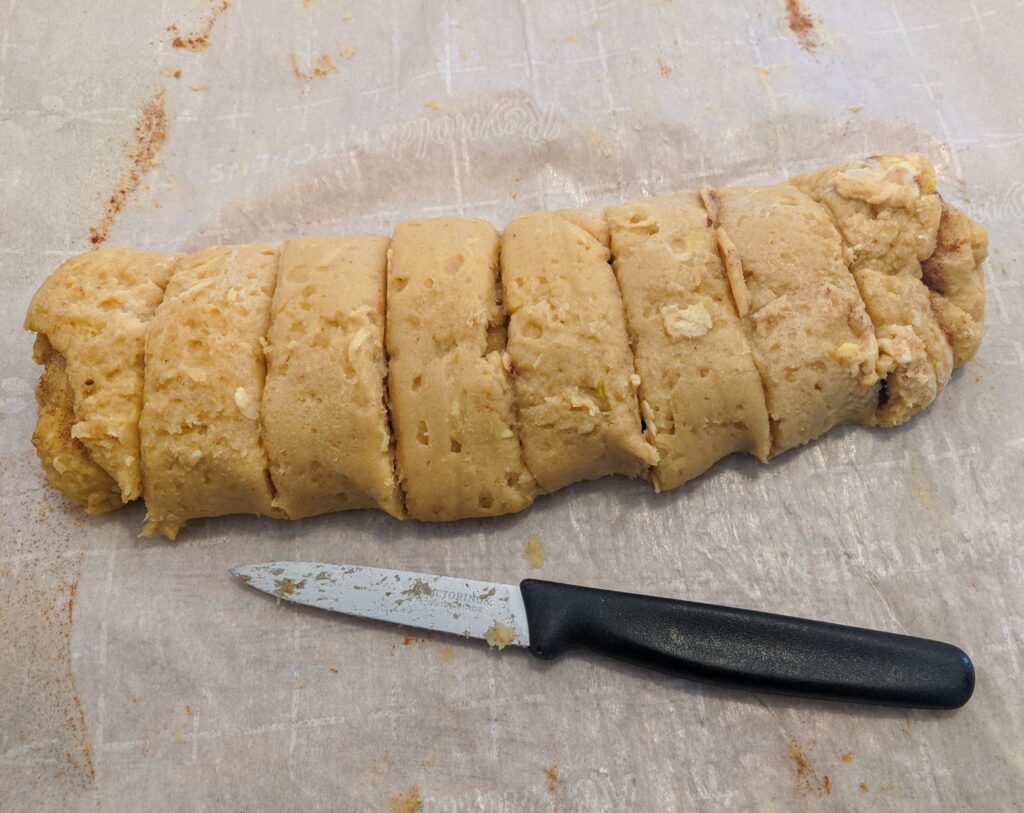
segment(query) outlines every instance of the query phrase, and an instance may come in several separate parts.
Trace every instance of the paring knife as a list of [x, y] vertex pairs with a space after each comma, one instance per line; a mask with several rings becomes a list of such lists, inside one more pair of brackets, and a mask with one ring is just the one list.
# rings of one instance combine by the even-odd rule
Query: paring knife
[[528, 579], [517, 586], [442, 576], [349, 565], [303, 562], [273, 562], [239, 566], [230, 572], [250, 586], [282, 599], [331, 611], [413, 627], [488, 640], [492, 645], [516, 644], [548, 660], [576, 647], [684, 678], [734, 688], [823, 699], [934, 709], [960, 708], [971, 697], [976, 679], [970, 658], [956, 646], [932, 640], [747, 610]]

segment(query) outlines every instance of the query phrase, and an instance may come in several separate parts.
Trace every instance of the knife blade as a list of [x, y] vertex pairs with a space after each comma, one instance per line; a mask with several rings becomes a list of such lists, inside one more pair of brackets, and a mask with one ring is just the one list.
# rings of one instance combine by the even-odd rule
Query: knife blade
[[822, 699], [919, 708], [948, 709], [961, 707], [971, 697], [976, 679], [971, 659], [956, 646], [933, 640], [763, 612], [530, 579], [517, 586], [436, 575], [352, 565], [304, 562], [270, 562], [238, 566], [230, 572], [248, 585], [283, 600], [350, 615], [487, 640], [493, 646], [520, 645], [542, 659], [552, 659], [570, 649], [580, 648], [675, 676], [726, 687]]
[[504, 645], [529, 646], [529, 635], [522, 595], [516, 586], [436, 575], [359, 566], [309, 562], [269, 562], [235, 567], [230, 572], [248, 585], [284, 600], [349, 615], [389, 622], [405, 626], [497, 641]]

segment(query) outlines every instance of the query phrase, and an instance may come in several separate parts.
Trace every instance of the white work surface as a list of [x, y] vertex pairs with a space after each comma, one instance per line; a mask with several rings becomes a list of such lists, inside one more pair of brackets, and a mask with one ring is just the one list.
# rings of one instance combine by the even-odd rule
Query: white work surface
[[[415, 784], [426, 811], [1021, 810], [1024, 793], [1024, 577], [1020, 558], [1024, 463], [1021, 321], [1024, 317], [1024, 116], [1020, 86], [1024, 7], [1019, 1], [808, 2], [817, 20], [802, 45], [788, 24], [785, 2], [343, 2], [332, 0], [235, 0], [213, 20], [206, 49], [175, 48], [172, 39], [200, 33], [221, 4], [194, 0], [121, 2], [0, 0], [0, 803], [1, 810], [386, 810]], [[246, 517], [191, 522], [177, 543], [137, 539], [142, 507], [89, 519], [45, 485], [29, 440], [34, 420], [32, 338], [20, 328], [31, 294], [60, 261], [89, 247], [90, 229], [110, 225], [108, 243], [174, 250], [319, 233], [387, 233], [402, 218], [453, 212], [487, 217], [500, 226], [529, 209], [618, 201], [712, 183], [767, 182], [850, 155], [920, 149], [936, 162], [940, 190], [990, 228], [987, 334], [978, 358], [956, 374], [937, 404], [897, 431], [845, 427], [768, 465], [734, 457], [673, 494], [619, 479], [572, 487], [513, 517], [430, 526], [363, 512], [293, 523]], [[957, 643], [974, 656], [978, 678], [974, 699], [956, 713], [911, 712], [802, 701], [709, 688], [582, 655], [542, 664], [523, 650], [491, 651], [484, 645], [277, 605], [228, 578], [229, 565], [288, 558], [351, 562], [511, 582], [530, 576], [756, 608], [928, 636]], [[133, 129], [145, 106], [166, 116], [166, 140], [131, 192]], [[530, 534], [539, 536], [547, 562], [532, 571], [521, 555]], [[130, 193], [118, 214], [105, 201], [127, 181]]]

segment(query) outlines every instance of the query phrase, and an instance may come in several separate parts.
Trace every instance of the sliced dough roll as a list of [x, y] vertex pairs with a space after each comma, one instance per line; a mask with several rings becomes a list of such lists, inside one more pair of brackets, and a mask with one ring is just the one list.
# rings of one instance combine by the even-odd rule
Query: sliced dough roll
[[953, 355], [922, 277], [921, 261], [934, 254], [942, 206], [935, 189], [934, 169], [922, 155], [894, 153], [838, 164], [794, 178], [791, 182], [821, 203], [830, 214], [843, 238], [845, 259], [857, 281], [875, 328], [880, 353], [878, 371], [886, 379], [878, 410], [864, 422], [889, 426], [901, 423], [932, 402], [948, 381], [953, 365]]
[[436, 521], [478, 516], [492, 516], [520, 510], [531, 504], [537, 486], [523, 463], [520, 443], [515, 430], [513, 399], [505, 351], [505, 327], [498, 275], [498, 235], [490, 224], [469, 217], [406, 221], [394, 229], [388, 274], [386, 347], [390, 358], [389, 383], [397, 466], [410, 517]]
[[276, 493], [275, 504], [291, 519], [340, 510], [376, 507], [401, 517], [384, 396], [386, 369], [383, 345], [388, 238], [358, 237], [314, 237], [287, 241], [282, 251], [268, 338], [266, 383], [262, 404], [263, 440]]
[[270, 320], [270, 310], [278, 263], [278, 246], [274, 244], [212, 247], [182, 259], [166, 289], [166, 296], [149, 325], [146, 342], [145, 390], [141, 424], [144, 493], [148, 515], [144, 535], [159, 533], [173, 539], [187, 519], [238, 513], [282, 515], [274, 506], [266, 458], [260, 439], [260, 409], [265, 377], [264, 343]]
[[41, 417], [32, 438], [51, 484], [78, 501], [92, 514], [111, 510], [140, 496], [142, 488], [138, 425], [142, 402], [145, 326], [160, 302], [178, 255], [111, 247], [92, 251], [68, 260], [50, 276], [33, 297], [24, 326], [38, 333], [34, 356], [45, 368], [37, 392]]
[[876, 366], [878, 353], [874, 331], [855, 282], [844, 263], [840, 236], [823, 208], [792, 185], [724, 189], [716, 194], [720, 204], [717, 214], [721, 229], [720, 242], [738, 255], [738, 273], [732, 274], [734, 298], [749, 301], [749, 312], [743, 320], [764, 386], [770, 420], [773, 456], [804, 443], [845, 421], [864, 421], [874, 414], [878, 393]]
[[538, 212], [514, 218], [501, 239], [501, 271], [505, 310], [509, 315], [507, 352], [511, 360], [519, 428], [526, 465], [542, 490], [549, 493], [572, 483], [618, 473], [632, 477], [643, 474], [659, 457], [642, 435], [632, 354], [629, 347], [621, 297], [609, 261], [608, 230], [599, 213]]
[[657, 489], [671, 489], [703, 472], [722, 457], [739, 450], [766, 459], [770, 451], [769, 425], [762, 383], [730, 293], [710, 219], [696, 192], [686, 192], [607, 208], [615, 270], [621, 288], [639, 376], [648, 436], [661, 456], [651, 475]]

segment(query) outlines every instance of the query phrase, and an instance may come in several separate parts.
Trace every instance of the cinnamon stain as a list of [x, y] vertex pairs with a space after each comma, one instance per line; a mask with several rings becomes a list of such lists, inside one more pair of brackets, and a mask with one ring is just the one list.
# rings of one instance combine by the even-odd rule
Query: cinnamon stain
[[7, 509], [0, 506], [0, 543], [18, 564], [0, 564], [0, 579], [5, 587], [0, 593], [0, 638], [8, 643], [0, 652], [0, 728], [11, 774], [18, 776], [19, 799], [45, 799], [58, 809], [71, 809], [95, 783], [96, 775], [93, 748], [73, 669], [71, 646], [72, 627], [83, 555], [72, 547], [71, 534], [46, 525], [45, 517], [35, 517], [18, 523], [19, 535], [6, 538]]
[[166, 140], [168, 127], [164, 104], [164, 90], [160, 89], [142, 107], [136, 119], [132, 141], [126, 145], [125, 155], [127, 165], [114, 188], [105, 201], [102, 215], [98, 223], [89, 229], [90, 242], [95, 246], [107, 241], [110, 229], [131, 195], [137, 190], [143, 178], [157, 163], [159, 154]]
[[814, 769], [810, 763], [799, 741], [794, 738], [788, 742], [788, 755], [794, 766], [794, 780], [797, 792], [801, 794], [808, 794], [815, 797], [821, 797], [831, 793], [831, 779], [826, 775], [818, 778]]
[[547, 788], [548, 792], [552, 797], [557, 796], [558, 792], [559, 782], [558, 765], [551, 765], [543, 769], [547, 782]]
[[818, 20], [807, 8], [801, 0], [785, 0], [786, 16], [786, 23], [789, 29], [796, 37], [798, 42], [803, 49], [809, 52], [813, 52], [820, 46], [822, 41], [818, 27]]
[[220, 15], [227, 11], [230, 6], [230, 0], [221, 0], [212, 4], [207, 18], [199, 28], [190, 33], [183, 33], [177, 24], [168, 25], [167, 31], [175, 35], [171, 42], [172, 47], [196, 52], [204, 50], [209, 47], [212, 30]]
[[853, 759], [854, 755], [853, 751], [849, 751], [842, 754], [840, 758], [843, 762], [849, 762]]

